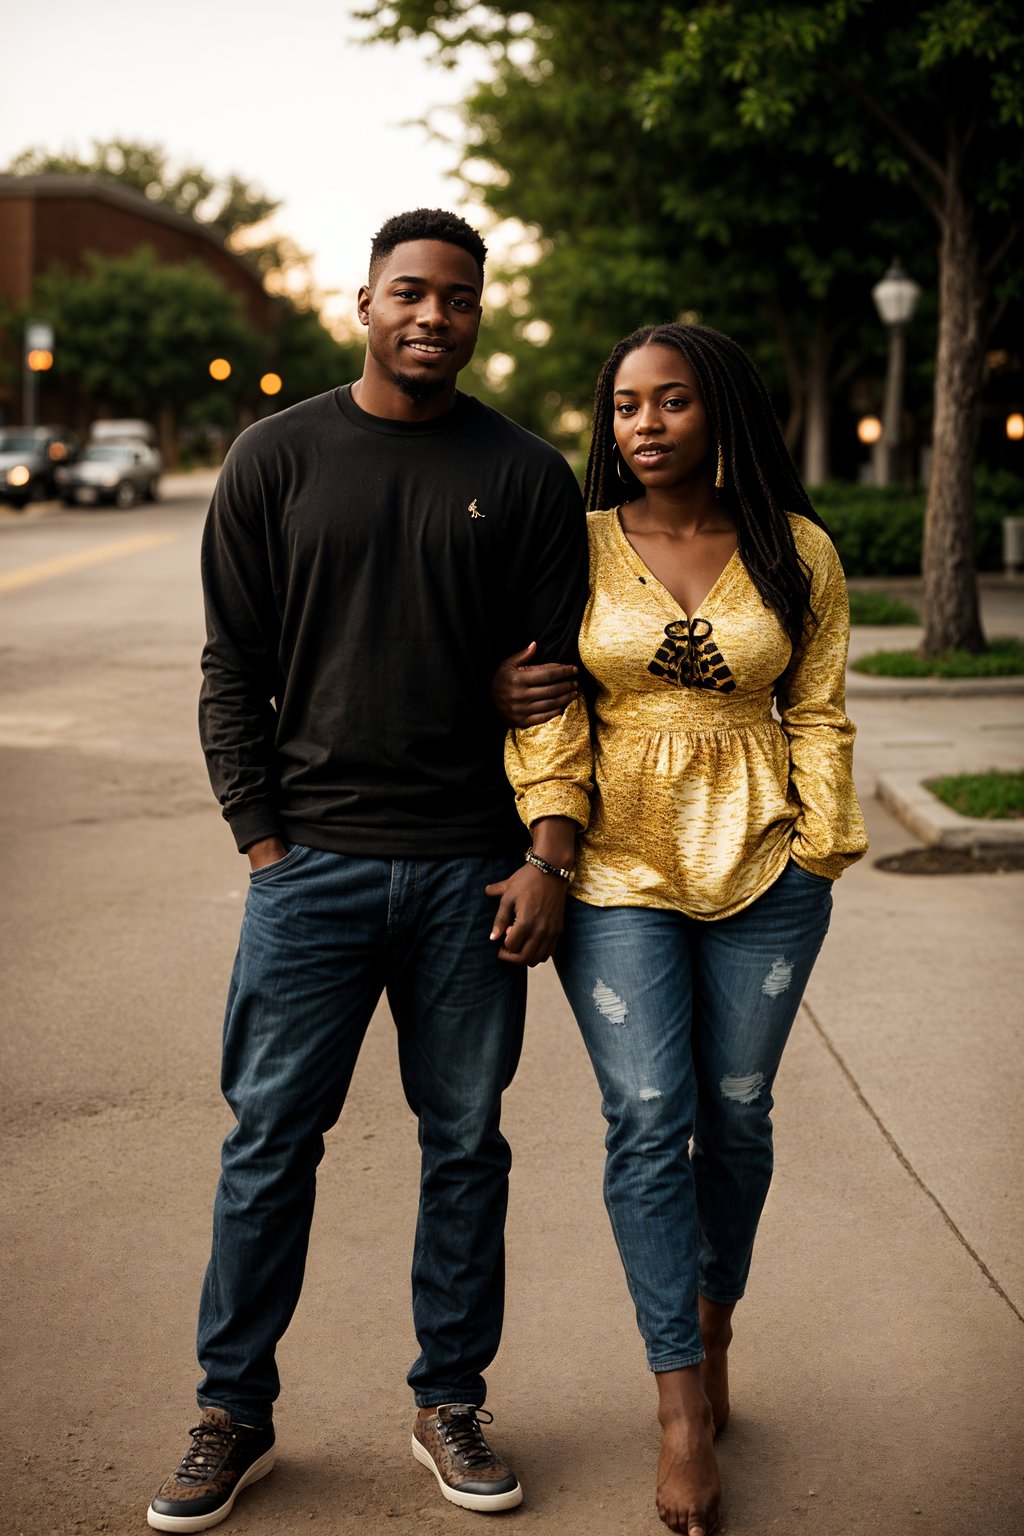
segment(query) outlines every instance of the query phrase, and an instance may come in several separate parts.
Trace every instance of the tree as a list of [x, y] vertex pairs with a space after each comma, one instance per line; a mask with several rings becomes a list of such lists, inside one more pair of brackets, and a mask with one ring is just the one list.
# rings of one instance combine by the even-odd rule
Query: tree
[[[99, 409], [132, 416], [157, 416], [165, 458], [175, 459], [175, 425], [181, 416], [220, 415], [224, 397], [237, 404], [255, 378], [263, 344], [243, 317], [240, 299], [199, 261], [161, 266], [151, 249], [143, 247], [126, 257], [113, 259], [88, 252], [85, 271], [77, 276], [53, 267], [38, 280], [31, 307], [34, 316], [51, 322], [60, 340], [55, 375], [70, 385], [79, 403], [79, 415]], [[232, 378], [219, 386], [210, 378], [209, 365], [215, 356], [232, 360]]]
[[282, 377], [283, 387], [279, 400], [280, 406], [286, 406], [319, 394], [358, 377], [362, 368], [364, 350], [360, 342], [339, 343], [325, 327], [315, 309], [298, 306], [289, 299], [281, 299], [277, 305], [277, 328], [273, 367]]
[[632, 0], [609, 9], [570, 0], [541, 0], [528, 20], [509, 6], [469, 7], [457, 0], [427, 7], [403, 0], [376, 34], [393, 39], [422, 27], [437, 40], [443, 59], [470, 41], [488, 49], [493, 76], [464, 103], [468, 145], [461, 171], [477, 197], [498, 217], [518, 216], [541, 229], [544, 257], [530, 274], [529, 309], [517, 329], [528, 336], [531, 315], [546, 321], [553, 339], [546, 354], [510, 341], [517, 368], [504, 397], [517, 412], [548, 398], [577, 407], [588, 398], [599, 363], [622, 331], [652, 320], [695, 314], [735, 336], [753, 352], [777, 394], [789, 397], [784, 430], [793, 450], [802, 442], [805, 479], [816, 484], [828, 477], [831, 403], [869, 349], [882, 345], [868, 293], [896, 243], [920, 244], [922, 218], [893, 187], [878, 188], [872, 178], [839, 175], [826, 154], [809, 142], [795, 158], [781, 134], [761, 140], [745, 130], [722, 92], [702, 91], [651, 131], [644, 121], [652, 32], [650, 4]]
[[[467, 105], [467, 123], [486, 159], [516, 172], [480, 190], [487, 206], [535, 215], [546, 237], [552, 197], [576, 209], [555, 226], [593, 262], [588, 272], [611, 279], [604, 295], [617, 304], [615, 274], [635, 252], [638, 228], [657, 209], [671, 234], [706, 250], [721, 213], [718, 288], [738, 316], [764, 317], [756, 286], [747, 289], [734, 256], [778, 284], [777, 312], [789, 317], [804, 307], [787, 280], [802, 269], [817, 301], [836, 293], [836, 257], [860, 286], [863, 218], [871, 220], [872, 270], [886, 226], [892, 232], [883, 254], [932, 246], [937, 231], [938, 335], [935, 366], [932, 476], [927, 505], [923, 561], [926, 651], [983, 645], [973, 567], [973, 470], [986, 341], [1016, 286], [1009, 259], [1021, 228], [1024, 21], [1015, 0], [824, 0], [816, 5], [734, 0], [688, 5], [589, 7], [580, 0], [539, 0], [527, 17], [513, 4], [449, 0], [395, 0], [374, 27], [377, 37], [432, 36], [444, 59], [469, 42], [487, 50], [495, 76]], [[820, 311], [811, 324], [811, 349], [788, 326], [778, 335], [791, 381], [801, 373], [820, 381], [804, 398], [821, 402], [821, 375], [836, 334], [828, 312]], [[533, 175], [516, 157], [522, 102], [516, 72], [548, 111], [546, 137], [533, 139]], [[700, 292], [698, 272], [685, 249], [674, 269], [687, 295]], [[538, 292], [557, 271], [559, 240], [534, 279]], [[612, 220], [595, 207], [603, 182], [618, 192]], [[659, 262], [636, 262], [640, 289]], [[601, 261], [600, 241], [611, 231], [612, 260]], [[781, 215], [757, 223], [767, 197]], [[820, 201], [817, 218], [793, 178]], [[660, 166], [662, 194], [648, 179], [652, 165]], [[583, 277], [583, 303], [599, 297]], [[723, 216], [731, 201], [741, 221]]]
[[[308, 257], [285, 236], [270, 235], [261, 227], [279, 205], [237, 175], [218, 181], [198, 166], [173, 166], [162, 146], [123, 140], [94, 141], [91, 156], [59, 155], [34, 147], [17, 156], [8, 169], [14, 175], [48, 174], [93, 175], [117, 182], [215, 229], [254, 267], [274, 297], [269, 330], [258, 335], [244, 319], [239, 301], [201, 262], [162, 266], [145, 245], [123, 260], [87, 254], [85, 272], [75, 277], [57, 268], [40, 278], [30, 307], [32, 315], [53, 321], [60, 339], [53, 383], [63, 386], [78, 420], [102, 410], [157, 417], [165, 460], [176, 462], [178, 428], [237, 430], [239, 417], [272, 407], [256, 390], [259, 376], [278, 372], [283, 382], [274, 404], [281, 407], [324, 391], [359, 373], [363, 349], [337, 342], [320, 320]], [[20, 334], [26, 314], [0, 311], [0, 336]], [[229, 379], [215, 383], [208, 371], [214, 357], [227, 357], [232, 369]], [[18, 370], [0, 356], [0, 370], [13, 377]]]
[[710, 4], [664, 7], [662, 24], [673, 40], [648, 78], [646, 89], [651, 129], [697, 91], [720, 88], [731, 98], [738, 123], [755, 136], [772, 136], [788, 126], [794, 138], [810, 123], [835, 165], [852, 172], [868, 171], [904, 189], [930, 217], [938, 234], [939, 309], [934, 392], [932, 471], [925, 518], [923, 565], [926, 654], [955, 646], [979, 651], [983, 646], [973, 559], [973, 473], [987, 340], [1016, 284], [1008, 259], [1021, 234], [1024, 184], [1024, 74], [1020, 71], [1024, 18], [1015, 0], [989, 0], [984, 6], [958, 0], [831, 0], [813, 7], [801, 4], [762, 5], [756, 0], [717, 0]]
[[281, 205], [234, 174], [220, 182], [199, 166], [173, 166], [163, 145], [115, 139], [94, 141], [91, 157], [54, 153], [37, 146], [27, 149], [13, 159], [6, 172], [20, 176], [57, 173], [74, 175], [91, 174], [133, 188], [151, 200], [166, 204], [177, 212], [220, 228], [226, 235], [263, 222]]
[[149, 199], [217, 230], [234, 252], [244, 257], [270, 286], [283, 289], [286, 280], [291, 290], [304, 283], [307, 301], [312, 298], [313, 286], [309, 269], [311, 257], [285, 236], [275, 235], [262, 228], [281, 204], [235, 173], [219, 180], [198, 165], [174, 165], [164, 146], [131, 140], [94, 140], [91, 155], [55, 154], [37, 145], [22, 152], [7, 167], [8, 174], [23, 176], [43, 174], [93, 175], [133, 189]]

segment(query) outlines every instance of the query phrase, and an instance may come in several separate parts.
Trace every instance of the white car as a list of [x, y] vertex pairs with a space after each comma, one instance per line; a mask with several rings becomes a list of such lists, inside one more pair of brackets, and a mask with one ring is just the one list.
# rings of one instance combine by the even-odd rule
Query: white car
[[141, 419], [113, 419], [95, 421], [89, 431], [89, 443], [97, 445], [102, 442], [119, 441], [140, 441], [146, 443], [152, 447], [156, 446], [156, 433], [151, 424]]
[[135, 440], [91, 443], [73, 464], [54, 471], [58, 492], [65, 505], [111, 502], [124, 509], [132, 507], [141, 499], [157, 500], [162, 463], [159, 453], [147, 443]]

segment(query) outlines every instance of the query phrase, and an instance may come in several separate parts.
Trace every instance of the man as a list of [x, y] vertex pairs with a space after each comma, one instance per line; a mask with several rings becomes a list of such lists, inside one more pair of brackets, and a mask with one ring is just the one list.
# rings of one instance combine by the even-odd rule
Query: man
[[478, 1416], [501, 1331], [509, 1148], [499, 1132], [500, 1099], [516, 1068], [522, 1039], [526, 967], [548, 957], [559, 934], [576, 823], [586, 824], [586, 797], [570, 786], [547, 795], [528, 861], [502, 763], [503, 728], [488, 701], [490, 675], [509, 650], [535, 640], [544, 659], [571, 660], [585, 588], [586, 546], [580, 493], [556, 451], [455, 388], [477, 342], [485, 247], [471, 226], [441, 210], [420, 210], [390, 219], [375, 237], [358, 311], [369, 341], [361, 379], [254, 425], [233, 445], [217, 485], [202, 546], [208, 632], [199, 719], [212, 781], [240, 850], [249, 856], [251, 883], [226, 1010], [222, 1086], [238, 1121], [224, 1143], [211, 1257], [199, 1306], [200, 1420], [184, 1458], [149, 1506], [148, 1523], [158, 1530], [197, 1532], [227, 1517], [238, 1493], [273, 1466], [272, 1405], [280, 1390], [274, 1351], [298, 1303], [324, 1133], [338, 1120], [363, 1036], [384, 989], [396, 1024], [403, 1089], [421, 1127], [421, 1193], [413, 1262], [413, 1311], [420, 1353], [408, 1376], [418, 1408], [412, 1447], [452, 1503], [487, 1512], [514, 1507], [523, 1497], [516, 1477], [485, 1441]]

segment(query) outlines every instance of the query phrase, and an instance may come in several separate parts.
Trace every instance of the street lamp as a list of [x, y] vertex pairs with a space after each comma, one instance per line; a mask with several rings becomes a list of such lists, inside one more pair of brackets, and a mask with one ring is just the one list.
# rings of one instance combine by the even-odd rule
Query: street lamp
[[29, 427], [34, 427], [37, 421], [39, 375], [48, 372], [53, 366], [54, 332], [49, 322], [29, 321], [25, 326], [23, 357], [23, 423]]
[[913, 316], [922, 290], [906, 273], [899, 260], [895, 259], [883, 278], [872, 288], [872, 297], [880, 317], [889, 330], [889, 354], [884, 398], [882, 435], [874, 450], [875, 479], [877, 484], [890, 486], [894, 477], [899, 446], [905, 371], [906, 343], [906, 328]]

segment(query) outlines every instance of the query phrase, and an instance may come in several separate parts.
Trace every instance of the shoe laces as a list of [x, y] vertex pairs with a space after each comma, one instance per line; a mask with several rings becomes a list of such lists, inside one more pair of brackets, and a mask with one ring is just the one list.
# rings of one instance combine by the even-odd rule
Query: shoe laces
[[446, 1447], [458, 1453], [465, 1465], [471, 1467], [484, 1465], [493, 1461], [495, 1455], [485, 1440], [479, 1420], [489, 1423], [493, 1422], [493, 1415], [484, 1409], [478, 1409], [472, 1405], [456, 1405], [451, 1408], [447, 1419], [438, 1418], [439, 1431]]
[[192, 1444], [182, 1460], [176, 1474], [178, 1481], [204, 1483], [224, 1460], [236, 1438], [234, 1431], [204, 1423], [193, 1427], [189, 1432], [192, 1439]]

